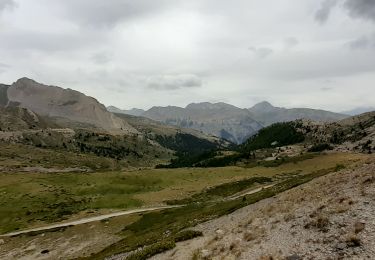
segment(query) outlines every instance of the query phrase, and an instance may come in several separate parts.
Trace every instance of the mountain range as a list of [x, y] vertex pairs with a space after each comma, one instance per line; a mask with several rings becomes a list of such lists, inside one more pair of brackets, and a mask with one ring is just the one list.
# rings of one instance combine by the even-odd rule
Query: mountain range
[[[124, 167], [133, 166], [149, 166], [167, 162], [177, 155], [198, 153], [213, 149], [229, 147], [231, 143], [214, 136], [192, 129], [182, 129], [178, 127], [166, 125], [149, 119], [121, 114], [115, 114], [107, 111], [106, 107], [95, 99], [73, 90], [41, 84], [28, 78], [22, 78], [10, 85], [0, 84], [0, 141], [2, 145], [11, 147], [26, 155], [31, 151], [54, 154], [63, 151], [72, 156], [63, 163], [76, 165], [76, 158], [86, 158], [85, 166], [91, 169]], [[37, 160], [41, 163], [40, 167], [45, 167], [50, 161]], [[34, 156], [43, 156], [39, 153]]]
[[321, 110], [306, 108], [293, 108], [289, 109], [272, 106], [269, 102], [264, 101], [259, 103], [248, 109], [239, 108], [230, 104], [222, 103], [208, 103], [210, 102], [188, 104], [185, 108], [173, 106], [161, 107], [153, 107], [146, 111], [140, 109], [124, 110], [111, 106], [107, 108], [110, 112], [127, 114], [145, 117], [170, 125], [186, 128], [192, 128], [230, 141], [238, 144], [243, 142], [263, 128], [277, 122], [283, 122], [292, 121], [298, 119], [308, 119], [316, 121], [329, 122], [340, 120], [348, 117], [348, 115]]
[[138, 117], [144, 117], [161, 123], [159, 127], [171, 126], [183, 129], [195, 129], [194, 135], [214, 136], [238, 144], [242, 143], [255, 134], [261, 129], [274, 123], [292, 121], [298, 119], [308, 119], [316, 121], [329, 122], [340, 120], [349, 116], [343, 114], [307, 108], [288, 108], [276, 107], [265, 101], [257, 104], [250, 108], [241, 108], [221, 102], [217, 103], [192, 103], [183, 108], [175, 106], [153, 107], [147, 111], [140, 109], [122, 110], [113, 106], [106, 107], [93, 98], [71, 89], [65, 89], [55, 86], [48, 86], [27, 78], [22, 78], [10, 85], [0, 84], [0, 107], [7, 108], [17, 107], [26, 109], [29, 111], [12, 111], [13, 114], [28, 114], [33, 113], [46, 122], [66, 127], [80, 127], [101, 129], [116, 134], [141, 134], [136, 126], [129, 124], [129, 118], [124, 118], [120, 114], [135, 115], [138, 119], [131, 121], [143, 121]]

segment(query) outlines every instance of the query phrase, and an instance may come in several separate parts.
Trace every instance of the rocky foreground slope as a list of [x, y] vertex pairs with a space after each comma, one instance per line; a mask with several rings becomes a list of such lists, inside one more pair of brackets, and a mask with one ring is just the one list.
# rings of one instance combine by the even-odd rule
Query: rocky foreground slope
[[278, 259], [282, 260], [323, 259], [373, 259], [375, 252], [375, 204], [373, 199], [375, 195], [375, 168], [374, 157], [369, 157], [368, 162], [353, 168], [347, 169], [319, 178], [308, 183], [273, 197], [248, 206], [226, 216], [199, 225], [194, 228], [203, 232], [205, 236], [184, 242], [178, 243], [176, 248], [151, 259], [254, 259], [265, 260]]

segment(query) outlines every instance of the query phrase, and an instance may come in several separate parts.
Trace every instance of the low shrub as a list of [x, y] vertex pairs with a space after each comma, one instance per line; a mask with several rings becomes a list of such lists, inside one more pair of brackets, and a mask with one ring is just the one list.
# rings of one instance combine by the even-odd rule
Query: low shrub
[[129, 260], [145, 260], [155, 255], [166, 251], [172, 249], [176, 246], [174, 241], [172, 240], [165, 240], [167, 241], [162, 241], [151, 245], [144, 248], [132, 254], [125, 259]]
[[203, 233], [201, 231], [189, 230], [184, 230], [186, 231], [182, 231], [178, 233], [177, 233], [174, 239], [175, 242], [180, 242], [192, 239], [198, 237], [203, 236]]
[[312, 146], [312, 147], [308, 149], [308, 152], [320, 152], [326, 150], [332, 150], [333, 148], [330, 144], [326, 143], [318, 143], [320, 144], [316, 144]]

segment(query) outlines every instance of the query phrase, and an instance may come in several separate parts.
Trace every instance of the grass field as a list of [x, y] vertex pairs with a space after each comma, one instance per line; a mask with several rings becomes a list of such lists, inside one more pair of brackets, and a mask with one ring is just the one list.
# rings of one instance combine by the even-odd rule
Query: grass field
[[[113, 218], [38, 234], [31, 234], [5, 238], [6, 247], [0, 249], [0, 255], [8, 258], [8, 252], [15, 256], [23, 256], [31, 242], [37, 248], [27, 256], [38, 258], [45, 249], [52, 250], [50, 256], [68, 255], [72, 258], [83, 257], [90, 259], [100, 259], [118, 253], [128, 252], [140, 247], [145, 248], [133, 255], [133, 259], [144, 259], [156, 253], [174, 247], [176, 242], [201, 234], [184, 230], [197, 224], [229, 213], [235, 210], [309, 181], [316, 177], [348, 167], [352, 167], [374, 159], [370, 155], [342, 153], [331, 153], [305, 157], [281, 163], [256, 166], [249, 168], [232, 167], [199, 169], [195, 168], [145, 170], [118, 172], [72, 173], [0, 173], [0, 223], [1, 233], [45, 225], [49, 222], [59, 222], [65, 219], [76, 219], [108, 212], [114, 210], [120, 210], [142, 206], [159, 204], [171, 200], [177, 204], [187, 203], [185, 207]], [[270, 178], [274, 186], [237, 199], [224, 199], [234, 193], [251, 190], [261, 185], [269, 185]]]
[[[208, 188], [253, 177], [274, 177], [299, 171], [307, 174], [323, 169], [332, 168], [339, 164], [345, 165], [355, 161], [365, 159], [367, 155], [351, 154], [328, 154], [297, 162], [290, 162], [274, 167], [258, 167], [248, 168], [232, 167], [200, 169], [195, 168], [144, 170], [125, 172], [70, 173], [0, 173], [0, 233], [8, 232], [42, 225], [48, 223], [108, 212], [110, 210], [120, 210], [139, 207], [145, 205], [156, 205], [167, 201], [187, 198]], [[241, 191], [236, 187], [233, 191]]]

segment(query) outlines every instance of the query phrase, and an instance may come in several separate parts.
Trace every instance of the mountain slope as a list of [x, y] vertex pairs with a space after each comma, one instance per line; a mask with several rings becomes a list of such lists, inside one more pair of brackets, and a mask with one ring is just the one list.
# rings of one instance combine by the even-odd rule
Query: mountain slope
[[108, 106], [107, 109], [109, 112], [121, 114], [125, 114], [135, 116], [141, 116], [145, 111], [146, 110], [134, 108], [129, 110], [126, 110], [120, 109], [114, 106]]
[[174, 125], [180, 127], [196, 129], [205, 133], [217, 136], [228, 140], [235, 143], [240, 143], [247, 139], [250, 136], [256, 133], [262, 126], [252, 118], [249, 112], [245, 109], [241, 109], [231, 105], [223, 103], [216, 103], [214, 104], [206, 102], [207, 103], [193, 103], [184, 108], [171, 106], [165, 107], [154, 107], [142, 114], [142, 116], [171, 125]]
[[0, 107], [0, 131], [15, 131], [33, 129], [41, 129], [49, 127], [56, 127], [58, 126], [44, 119], [28, 109], [19, 107]]
[[321, 110], [305, 108], [292, 108], [290, 109], [272, 106], [269, 102], [264, 101], [255, 105], [249, 109], [254, 119], [266, 126], [279, 122], [284, 122], [293, 121], [297, 119], [308, 119], [316, 121], [330, 122], [340, 120], [350, 116], [347, 115]]
[[343, 114], [345, 114], [353, 116], [362, 114], [368, 112], [375, 111], [375, 107], [370, 107], [370, 106], [368, 107], [358, 107], [351, 110], [349, 110], [341, 112]]
[[8, 103], [8, 97], [7, 93], [9, 86], [9, 85], [0, 84], [0, 106], [6, 106]]
[[136, 132], [135, 129], [130, 126], [125, 122], [106, 110], [105, 106], [99, 103], [96, 99], [87, 96], [77, 91], [69, 89], [65, 89], [58, 87], [41, 84], [27, 78], [21, 78], [7, 88], [6, 95], [2, 94], [2, 103], [7, 100], [6, 106], [11, 107], [21, 107], [29, 109], [38, 114], [44, 116], [59, 118], [64, 118], [73, 121], [89, 124], [93, 126], [108, 130], [121, 130], [125, 132]]
[[159, 107], [154, 107], [141, 114], [142, 110], [135, 109], [128, 111], [110, 107], [109, 110], [127, 114], [137, 114], [164, 123], [180, 127], [196, 129], [205, 133], [217, 136], [238, 144], [243, 142], [249, 137], [255, 134], [262, 128], [278, 122], [284, 122], [293, 121], [299, 119], [306, 119], [325, 122], [331, 122], [343, 119], [349, 117], [348, 115], [321, 110], [304, 108], [294, 108], [290, 109], [275, 107], [268, 102], [263, 101], [248, 109], [243, 109], [224, 103], [211, 103], [207, 102], [190, 104], [184, 108], [175, 106]]

